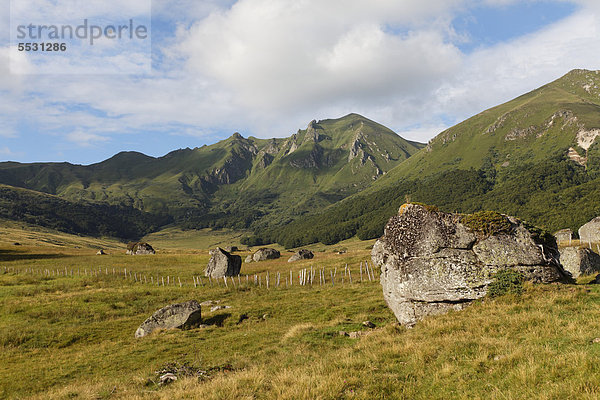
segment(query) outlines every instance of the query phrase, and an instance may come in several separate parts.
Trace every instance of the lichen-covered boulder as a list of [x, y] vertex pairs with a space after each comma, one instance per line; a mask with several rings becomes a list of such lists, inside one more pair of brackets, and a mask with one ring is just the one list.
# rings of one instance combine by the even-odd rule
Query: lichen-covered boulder
[[135, 333], [135, 338], [140, 338], [149, 334], [158, 329], [186, 329], [196, 326], [201, 320], [201, 305], [195, 300], [191, 300], [183, 303], [169, 305], [160, 309], [142, 323]]
[[314, 254], [311, 250], [301, 249], [293, 255], [288, 259], [288, 262], [294, 262], [299, 260], [312, 259], [314, 258]]
[[565, 270], [571, 274], [573, 278], [577, 278], [583, 275], [591, 275], [600, 272], [600, 256], [587, 248], [581, 248], [573, 246], [574, 247], [567, 247], [560, 249], [560, 261]]
[[473, 301], [486, 295], [488, 285], [492, 282], [494, 274], [500, 270], [510, 269], [522, 272], [527, 279], [536, 282], [565, 281], [569, 279], [559, 263], [559, 254], [554, 237], [534, 229], [530, 229], [518, 219], [495, 213], [486, 212], [468, 216], [440, 212], [430, 207], [413, 204], [405, 204], [400, 208], [399, 215], [392, 217], [385, 228], [384, 236], [375, 243], [372, 252], [372, 261], [382, 269], [381, 281], [385, 300], [401, 324], [411, 326], [427, 315], [444, 313], [450, 310], [460, 310]]
[[563, 242], [571, 242], [573, 238], [573, 231], [570, 229], [563, 229], [558, 231], [553, 234], [556, 239], [556, 241], [560, 243]]
[[261, 248], [253, 254], [253, 261], [257, 262], [272, 259], [276, 259], [280, 258], [280, 252], [274, 249], [270, 248]]
[[150, 244], [143, 242], [137, 242], [133, 243], [129, 243], [128, 245], [126, 254], [131, 255], [153, 255], [156, 253], [155, 251]]
[[595, 242], [600, 242], [600, 217], [596, 217], [589, 222], [582, 226], [579, 230], [579, 236], [582, 243]]
[[240, 255], [233, 255], [226, 251], [220, 248], [218, 248], [209, 251], [211, 257], [205, 270], [205, 276], [213, 278], [222, 278], [226, 276], [236, 276], [240, 274], [242, 261]]

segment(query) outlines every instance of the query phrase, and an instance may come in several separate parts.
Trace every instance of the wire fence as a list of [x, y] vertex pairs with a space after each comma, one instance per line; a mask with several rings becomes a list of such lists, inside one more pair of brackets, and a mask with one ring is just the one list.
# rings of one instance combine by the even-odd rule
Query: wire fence
[[254, 287], [270, 289], [275, 288], [286, 288], [296, 286], [335, 286], [379, 281], [380, 273], [368, 260], [353, 266], [346, 264], [343, 268], [333, 267], [312, 267], [286, 271], [267, 271], [263, 273], [245, 274], [234, 276], [215, 277], [194, 275], [188, 276], [143, 272], [139, 272], [131, 269], [102, 267], [94, 268], [66, 268], [46, 269], [3, 267], [3, 274], [27, 275], [44, 278], [77, 278], [86, 277], [95, 278], [110, 277], [127, 281], [134, 284], [150, 285], [160, 287], [223, 287], [229, 289], [234, 289]]

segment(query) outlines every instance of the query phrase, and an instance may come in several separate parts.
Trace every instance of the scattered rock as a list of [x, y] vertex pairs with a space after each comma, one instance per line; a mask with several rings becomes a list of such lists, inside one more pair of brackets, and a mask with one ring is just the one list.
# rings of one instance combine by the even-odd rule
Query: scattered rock
[[280, 252], [274, 249], [270, 248], [262, 248], [260, 249], [254, 253], [253, 257], [253, 261], [257, 262], [272, 259], [276, 259], [280, 258]]
[[400, 209], [399, 215], [392, 217], [385, 228], [384, 235], [375, 244], [372, 251], [372, 262], [382, 268], [381, 282], [386, 302], [402, 325], [411, 326], [425, 316], [445, 313], [451, 310], [460, 310], [475, 300], [484, 297], [495, 273], [508, 268], [523, 273], [528, 280], [539, 282], [570, 281], [569, 277], [559, 263], [559, 253], [554, 238], [535, 231], [531, 231], [518, 219], [495, 213], [480, 213], [470, 216], [442, 213], [431, 207], [405, 203]]
[[570, 229], [563, 229], [558, 231], [553, 234], [556, 239], [557, 242], [569, 242], [572, 240], [573, 236], [573, 231]]
[[215, 250], [210, 250], [211, 259], [209, 261], [205, 271], [205, 276], [213, 278], [222, 278], [226, 276], [236, 276], [240, 274], [241, 268], [241, 257], [237, 255], [232, 255], [228, 252], [220, 248], [213, 249]]
[[575, 279], [582, 275], [589, 275], [600, 272], [600, 256], [587, 248], [571, 247], [568, 247], [560, 249], [560, 261], [566, 271], [570, 272]]
[[314, 256], [313, 252], [305, 249], [301, 249], [293, 255], [288, 259], [288, 262], [294, 262], [300, 260], [308, 259], [312, 259], [315, 257]]
[[264, 320], [266, 320], [268, 318], [269, 314], [265, 313], [266, 314], [263, 314], [261, 318]]
[[208, 300], [201, 303], [199, 304], [202, 306], [211, 306], [220, 303], [220, 300]]
[[169, 305], [158, 310], [152, 316], [145, 320], [135, 333], [135, 338], [140, 338], [149, 334], [158, 329], [185, 329], [190, 328], [198, 324], [201, 319], [201, 306], [195, 299], [190, 301], [177, 304]]
[[106, 254], [103, 249], [101, 249], [95, 254], [98, 255], [106, 255]]
[[600, 217], [596, 217], [589, 222], [582, 226], [579, 230], [579, 236], [582, 243], [595, 242], [600, 242]]
[[600, 343], [600, 338], [594, 338], [592, 341], [592, 343], [597, 344], [595, 343]]
[[230, 253], [232, 252], [236, 252], [239, 251], [238, 247], [236, 246], [227, 246], [229, 247], [225, 247], [225, 250]]
[[350, 335], [345, 331], [339, 331], [338, 334], [339, 336], [343, 336], [346, 337]]
[[350, 339], [359, 339], [362, 335], [363, 337], [363, 332], [361, 331], [357, 331], [355, 332], [350, 332], [348, 335]]
[[171, 383], [177, 380], [178, 379], [176, 375], [172, 373], [167, 373], [159, 377], [159, 384], [162, 385], [166, 385]]
[[219, 305], [211, 307], [210, 312], [213, 312], [225, 309], [229, 309], [232, 307], [230, 306], [226, 306]]
[[253, 262], [253, 257], [252, 255], [248, 255], [245, 260], [245, 263], [249, 263]]
[[362, 322], [362, 325], [368, 328], [375, 328], [376, 326], [375, 324], [370, 321], [366, 321]]
[[338, 251], [337, 254], [340, 255], [346, 254], [346, 251]]
[[504, 355], [498, 355], [494, 356], [493, 360], [496, 361], [500, 361], [506, 358], [506, 356]]
[[153, 255], [157, 253], [155, 251], [150, 244], [143, 242], [137, 242], [135, 243], [133, 242], [128, 244], [126, 254], [129, 255]]

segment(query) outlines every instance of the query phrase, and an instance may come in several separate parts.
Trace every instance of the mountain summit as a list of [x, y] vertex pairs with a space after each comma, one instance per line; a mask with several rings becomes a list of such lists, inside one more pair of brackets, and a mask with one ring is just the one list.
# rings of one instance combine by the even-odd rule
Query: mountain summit
[[405, 140], [386, 127], [357, 114], [350, 114], [339, 119], [313, 120], [307, 126], [289, 137], [269, 139], [245, 138], [239, 133], [215, 144], [198, 148], [177, 150], [159, 158], [150, 157], [137, 152], [122, 152], [105, 161], [87, 166], [74, 165], [66, 163], [38, 163], [34, 164], [0, 163], [0, 183], [56, 196], [70, 202], [129, 207], [151, 214], [170, 217], [178, 224], [192, 228], [229, 226], [239, 228], [283, 222], [305, 214], [310, 214], [363, 189], [421, 149], [425, 145]]

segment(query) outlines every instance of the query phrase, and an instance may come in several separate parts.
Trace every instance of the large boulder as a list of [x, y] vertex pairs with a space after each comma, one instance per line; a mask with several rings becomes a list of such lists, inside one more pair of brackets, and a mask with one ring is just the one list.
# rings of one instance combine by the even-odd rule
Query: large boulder
[[595, 242], [600, 242], [600, 217], [597, 217], [592, 220], [586, 224], [579, 228], [579, 236], [582, 243]]
[[460, 310], [473, 301], [486, 295], [488, 285], [492, 282], [494, 274], [500, 270], [509, 269], [522, 272], [527, 279], [536, 282], [564, 281], [570, 279], [559, 263], [559, 255], [555, 240], [552, 236], [535, 230], [530, 230], [518, 219], [491, 212], [475, 214], [471, 216], [443, 213], [429, 207], [413, 204], [405, 204], [400, 208], [399, 215], [392, 217], [385, 228], [384, 236], [375, 243], [372, 252], [372, 261], [382, 269], [381, 282], [385, 300], [401, 324], [411, 326], [427, 315], [441, 314], [451, 310]]
[[126, 254], [131, 255], [153, 255], [156, 253], [155, 251], [150, 244], [143, 242], [135, 242], [133, 243], [129, 243], [127, 247], [127, 251]]
[[261, 248], [253, 254], [253, 260], [256, 262], [262, 261], [270, 259], [276, 259], [280, 258], [280, 252], [274, 249], [270, 248]]
[[311, 250], [301, 249], [293, 255], [288, 259], [288, 262], [293, 262], [301, 260], [309, 259], [313, 259], [314, 258], [314, 254]]
[[574, 247], [567, 247], [560, 249], [560, 261], [565, 270], [569, 272], [575, 278], [584, 275], [591, 275], [600, 272], [600, 256], [587, 248], [581, 248], [573, 246]]
[[222, 278], [226, 276], [236, 276], [240, 274], [242, 261], [240, 255], [233, 255], [226, 251], [220, 248], [213, 249], [209, 253], [211, 256], [205, 271], [205, 276], [213, 278]]
[[149, 334], [158, 329], [187, 329], [195, 326], [201, 321], [201, 305], [195, 300], [191, 300], [186, 302], [177, 304], [169, 305], [160, 309], [142, 323], [135, 333], [135, 338], [140, 338]]
[[553, 234], [556, 239], [556, 241], [560, 243], [563, 242], [571, 242], [573, 237], [573, 231], [570, 229], [563, 229], [558, 231]]

